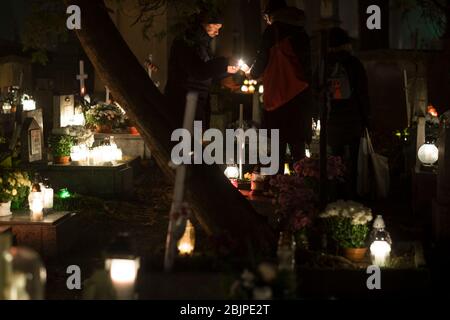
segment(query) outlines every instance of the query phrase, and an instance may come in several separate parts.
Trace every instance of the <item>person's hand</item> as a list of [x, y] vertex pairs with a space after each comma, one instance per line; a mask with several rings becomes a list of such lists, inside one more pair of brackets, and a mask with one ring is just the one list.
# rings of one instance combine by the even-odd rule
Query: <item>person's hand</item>
[[228, 66], [227, 71], [230, 74], [235, 74], [239, 71], [239, 67], [235, 66]]
[[149, 61], [150, 60], [146, 60], [144, 64], [148, 71], [149, 68], [152, 72], [158, 72], [159, 70], [158, 66], [157, 66]]

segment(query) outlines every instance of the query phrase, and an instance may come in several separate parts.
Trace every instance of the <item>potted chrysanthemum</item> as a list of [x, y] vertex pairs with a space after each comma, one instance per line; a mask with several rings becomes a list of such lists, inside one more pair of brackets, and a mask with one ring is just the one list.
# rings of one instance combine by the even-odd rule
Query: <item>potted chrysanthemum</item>
[[11, 209], [16, 209], [15, 206], [22, 201], [23, 197], [27, 197], [31, 183], [28, 178], [28, 174], [23, 172], [13, 172], [4, 170], [0, 175], [0, 217], [3, 217], [11, 215]]
[[334, 203], [329, 204], [323, 213], [319, 217], [323, 219], [328, 236], [335, 241], [339, 248], [343, 251], [343, 255], [350, 260], [357, 262], [363, 260], [367, 250], [367, 245], [366, 241], [370, 229], [368, 224], [372, 219], [372, 214], [371, 209], [367, 208], [362, 204], [351, 201], [343, 201], [341, 200]]

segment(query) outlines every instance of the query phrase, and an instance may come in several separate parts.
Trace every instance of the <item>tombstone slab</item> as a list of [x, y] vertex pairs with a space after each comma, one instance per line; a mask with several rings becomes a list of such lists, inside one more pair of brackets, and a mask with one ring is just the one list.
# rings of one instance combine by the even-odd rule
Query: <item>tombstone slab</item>
[[45, 257], [52, 257], [65, 252], [70, 249], [72, 245], [76, 242], [80, 230], [79, 226], [80, 220], [79, 214], [67, 212], [52, 212], [46, 215], [43, 221], [35, 222], [31, 220], [29, 212], [24, 211], [20, 212], [14, 212], [12, 216], [0, 218], [0, 228], [9, 228], [12, 232], [17, 241], [17, 245], [29, 247], [34, 249]]
[[72, 192], [87, 195], [97, 196], [107, 198], [113, 197], [116, 198], [132, 192], [133, 186], [134, 169], [138, 164], [138, 159], [132, 159], [103, 166], [90, 166], [70, 164], [71, 165], [41, 164], [30, 167], [34, 170], [40, 172], [41, 175], [47, 177], [51, 181], [53, 189], [57, 190], [67, 188]]
[[139, 157], [142, 159], [151, 159], [151, 154], [150, 150], [146, 145], [143, 139], [140, 135], [124, 134], [107, 134], [97, 133], [95, 136], [96, 145], [100, 143], [106, 138], [113, 136], [116, 144], [118, 148], [122, 149], [123, 155], [131, 158], [135, 158]]

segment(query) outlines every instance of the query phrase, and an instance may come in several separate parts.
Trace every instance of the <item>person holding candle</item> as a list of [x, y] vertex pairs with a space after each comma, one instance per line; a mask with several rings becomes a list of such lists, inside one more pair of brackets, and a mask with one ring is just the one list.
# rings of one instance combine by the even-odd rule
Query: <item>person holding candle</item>
[[289, 145], [294, 162], [305, 158], [305, 143], [310, 144], [312, 137], [312, 95], [310, 87], [312, 75], [310, 57], [310, 40], [304, 28], [305, 18], [304, 11], [293, 7], [288, 7], [284, 0], [270, 0], [262, 14], [268, 26], [264, 32], [262, 42], [253, 65], [246, 75], [252, 79], [257, 79], [264, 75], [263, 80], [264, 87], [265, 125], [268, 129], [280, 129], [280, 162], [279, 174], [283, 174], [287, 146]]
[[223, 20], [219, 15], [211, 12], [203, 12], [195, 16], [193, 25], [186, 32], [175, 39], [171, 47], [168, 70], [168, 79], [165, 92], [170, 107], [175, 109], [176, 124], [181, 127], [186, 101], [186, 97], [187, 93], [193, 91], [198, 93], [198, 97], [197, 110], [195, 120], [203, 121], [204, 128], [209, 128], [210, 113], [209, 92], [214, 79], [221, 79], [238, 72], [239, 66], [231, 66], [228, 59], [224, 57], [214, 57], [211, 50], [211, 41], [218, 36], [223, 25]]

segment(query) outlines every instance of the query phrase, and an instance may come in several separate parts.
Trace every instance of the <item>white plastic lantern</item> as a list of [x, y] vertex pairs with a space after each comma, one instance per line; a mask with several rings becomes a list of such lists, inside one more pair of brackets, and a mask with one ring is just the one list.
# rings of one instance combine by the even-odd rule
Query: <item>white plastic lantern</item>
[[259, 92], [260, 94], [264, 94], [264, 87], [265, 86], [261, 85], [259, 87]]
[[42, 192], [31, 192], [29, 195], [28, 199], [29, 203], [29, 207], [31, 211], [31, 219], [34, 221], [38, 221], [43, 220], [44, 199], [44, 196]]
[[437, 162], [438, 161], [439, 151], [437, 147], [432, 143], [425, 143], [419, 148], [418, 153], [418, 157], [422, 164], [426, 166], [431, 166]]
[[46, 186], [43, 190], [44, 204], [44, 209], [53, 209], [54, 201], [54, 191], [52, 188], [48, 188]]
[[390, 256], [391, 250], [392, 241], [389, 233], [385, 229], [385, 223], [383, 217], [379, 214], [374, 221], [373, 225], [373, 229], [370, 237], [372, 242], [370, 248], [372, 263], [380, 267], [385, 267], [388, 265]]
[[36, 109], [36, 104], [35, 100], [34, 100], [29, 96], [25, 94], [24, 94], [22, 98], [22, 103], [24, 112], [25, 111], [31, 111]]
[[372, 258], [372, 263], [380, 267], [384, 267], [387, 265], [390, 255], [391, 249], [391, 245], [385, 240], [381, 238], [378, 240], [376, 240], [371, 244], [370, 249], [371, 254]]
[[224, 172], [225, 176], [229, 179], [238, 179], [239, 177], [239, 171], [238, 167], [234, 165], [229, 165]]
[[71, 155], [70, 153], [71, 161], [74, 162], [84, 162], [88, 161], [89, 154], [89, 150], [86, 145], [80, 145], [76, 146], [73, 146], [71, 149]]
[[105, 267], [108, 272], [117, 296], [117, 300], [131, 300], [135, 298], [135, 287], [139, 269], [140, 267], [140, 258], [133, 254], [128, 234], [120, 234], [107, 252], [107, 258], [105, 263]]

